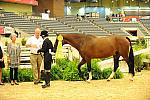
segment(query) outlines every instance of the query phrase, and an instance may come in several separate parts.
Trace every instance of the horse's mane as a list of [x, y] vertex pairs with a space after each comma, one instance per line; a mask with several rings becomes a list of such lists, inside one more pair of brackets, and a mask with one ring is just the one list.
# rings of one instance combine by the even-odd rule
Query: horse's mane
[[68, 34], [63, 34], [61, 35], [65, 38], [67, 36], [71, 38], [78, 39], [88, 38], [88, 39], [92, 38], [96, 38], [96, 36], [95, 35], [85, 34], [79, 34], [75, 33], [72, 33]]
[[94, 35], [87, 34], [86, 36], [90, 38], [96, 38], [98, 36]]
[[79, 48], [78, 49], [83, 46], [86, 42], [91, 40], [92, 39], [97, 37], [93, 35], [91, 35], [87, 34], [89, 35], [83, 34], [79, 34], [75, 33], [77, 34], [73, 33], [69, 33], [71, 34], [61, 34], [63, 37], [66, 42], [67, 40], [67, 44], [68, 43], [75, 47], [75, 48]]

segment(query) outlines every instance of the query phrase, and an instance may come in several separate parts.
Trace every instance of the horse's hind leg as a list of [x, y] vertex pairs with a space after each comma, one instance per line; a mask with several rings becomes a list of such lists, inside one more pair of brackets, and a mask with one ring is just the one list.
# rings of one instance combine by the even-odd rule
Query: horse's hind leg
[[130, 76], [129, 80], [133, 81], [133, 76], [132, 72], [134, 72], [134, 67], [132, 67], [132, 65], [129, 59], [127, 59], [126, 62], [128, 64]]
[[92, 77], [91, 66], [91, 59], [87, 64], [87, 65], [89, 76], [87, 81], [91, 81]]
[[83, 58], [80, 63], [78, 65], [79, 76], [84, 79], [82, 80], [86, 80], [85, 79], [82, 73], [80, 68], [81, 68], [82, 65], [86, 63], [86, 62]]
[[129, 73], [130, 77], [129, 80], [133, 81], [133, 74], [132, 74], [134, 71], [134, 66], [133, 68], [134, 64], [132, 67], [132, 62], [131, 62], [129, 57], [125, 56], [123, 56], [123, 57], [127, 64], [129, 68]]
[[119, 66], [119, 59], [120, 55], [118, 54], [117, 54], [113, 56], [114, 60], [114, 69], [111, 74], [107, 80], [108, 81], [109, 81], [113, 78], [116, 71]]

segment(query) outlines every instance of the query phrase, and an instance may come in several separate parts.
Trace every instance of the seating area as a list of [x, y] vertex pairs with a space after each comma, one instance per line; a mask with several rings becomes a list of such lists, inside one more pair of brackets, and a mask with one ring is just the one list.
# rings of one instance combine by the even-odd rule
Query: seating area
[[89, 18], [87, 17], [83, 18], [79, 18], [75, 16], [66, 16], [62, 18], [60, 17], [53, 18], [48, 20], [44, 20], [41, 18], [34, 18], [26, 16], [22, 16], [11, 12], [3, 12], [3, 16], [0, 16], [0, 24], [3, 26], [12, 26], [16, 28], [25, 33], [29, 34], [33, 34], [36, 26], [40, 26], [42, 30], [48, 30], [51, 35], [54, 35], [58, 33], [77, 33], [88, 34], [92, 34], [100, 36], [108, 36], [112, 34], [120, 35], [124, 36], [128, 36], [132, 35], [130, 34], [121, 29], [124, 28], [138, 28], [145, 36], [149, 36], [149, 33], [142, 27], [146, 27], [150, 32], [150, 20], [141, 20], [141, 21], [144, 26], [143, 26], [137, 22], [109, 22], [104, 18]]
[[42, 27], [43, 27], [49, 31], [51, 33], [55, 33], [53, 34], [58, 33], [78, 33], [80, 32], [71, 27], [62, 23], [57, 20], [50, 20], [36, 19], [32, 19], [33, 21], [34, 22], [38, 24]]
[[25, 33], [29, 34], [33, 34], [34, 32], [34, 30], [37, 25], [30, 20], [26, 18], [22, 17], [24, 16], [19, 16], [19, 15], [12, 12], [3, 12], [4, 16], [0, 16], [0, 17], [2, 21], [5, 26], [10, 26], [16, 28]]
[[150, 19], [142, 19], [141, 21], [146, 28], [150, 31]]
[[[116, 23], [112, 22], [107, 22], [106, 20], [104, 25], [104, 22], [102, 25], [101, 21], [97, 21], [96, 24], [101, 25], [101, 27], [102, 27], [110, 32], [114, 34], [118, 34], [119, 33], [121, 35], [131, 35], [129, 34], [124, 34], [126, 33], [121, 30], [123, 28], [134, 28], [139, 29], [142, 33], [143, 34], [146, 36], [149, 36], [150, 34], [143, 28], [143, 24], [140, 24], [140, 22], [114, 22]], [[150, 23], [149, 21], [148, 23]]]
[[104, 36], [111, 35], [109, 34], [101, 28], [98, 26], [94, 24], [89, 20], [85, 18], [83, 19], [78, 19], [77, 17], [71, 16], [67, 17], [69, 16], [67, 16], [63, 18], [59, 18], [58, 20], [67, 25], [72, 27], [73, 28], [77, 30], [81, 33], [86, 34], [92, 34], [100, 36]]
[[120, 29], [123, 27], [133, 27], [135, 26], [131, 26], [135, 24], [130, 25], [130, 24], [119, 23], [115, 23], [106, 21], [106, 19], [104, 18], [100, 18], [102, 19], [90, 19], [93, 23], [99, 26], [103, 29], [107, 31], [109, 33], [119, 35], [127, 36], [131, 35], [126, 33], [122, 30]]

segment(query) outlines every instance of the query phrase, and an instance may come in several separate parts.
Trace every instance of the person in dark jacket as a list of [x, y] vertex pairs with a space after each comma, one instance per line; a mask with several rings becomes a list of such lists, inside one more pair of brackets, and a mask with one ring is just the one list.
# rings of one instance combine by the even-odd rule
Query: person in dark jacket
[[53, 47], [52, 43], [49, 39], [48, 36], [48, 32], [46, 31], [42, 31], [41, 33], [41, 37], [42, 36], [44, 40], [42, 46], [43, 47], [36, 52], [40, 53], [38, 52], [43, 52], [44, 54], [44, 76], [45, 84], [41, 86], [43, 87], [41, 88], [45, 88], [50, 86], [50, 72], [52, 61], [52, 56], [51, 52], [53, 52]]
[[2, 40], [1, 37], [0, 35], [0, 84], [0, 85], [4, 85], [4, 83], [2, 81], [2, 68], [6, 67], [5, 66], [4, 61], [4, 54], [3, 43], [1, 41]]

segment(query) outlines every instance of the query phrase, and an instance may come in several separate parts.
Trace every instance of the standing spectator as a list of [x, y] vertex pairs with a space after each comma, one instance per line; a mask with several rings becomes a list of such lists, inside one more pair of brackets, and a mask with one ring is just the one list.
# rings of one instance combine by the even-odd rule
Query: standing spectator
[[79, 20], [80, 22], [80, 17], [78, 13], [76, 16], [78, 22]]
[[30, 53], [31, 51], [30, 60], [32, 67], [34, 80], [34, 84], [43, 83], [41, 82], [40, 81], [40, 68], [42, 60], [42, 57], [40, 53], [37, 53], [37, 50], [41, 48], [43, 43], [43, 40], [41, 36], [39, 35], [41, 35], [41, 31], [40, 28], [36, 28], [35, 31], [34, 36], [33, 36], [27, 40], [26, 45], [26, 47], [30, 47]]
[[106, 19], [106, 21], [110, 21], [110, 18], [107, 14]]
[[115, 17], [115, 14], [113, 12], [112, 17]]
[[0, 38], [0, 85], [4, 85], [4, 83], [2, 83], [2, 68], [6, 67], [5, 66], [4, 61], [4, 56], [3, 43], [1, 41], [1, 35]]
[[79, 16], [79, 15], [77, 14], [76, 16], [78, 20]]
[[21, 44], [17, 43], [16, 42], [17, 35], [14, 33], [13, 32], [10, 36], [11, 41], [12, 42], [8, 43], [7, 48], [8, 55], [7, 58], [9, 63], [10, 69], [10, 75], [11, 85], [14, 85], [14, 82], [16, 85], [20, 85], [17, 83], [18, 77], [18, 67], [20, 63], [20, 56], [21, 50], [20, 45]]
[[42, 46], [43, 47], [36, 52], [40, 53], [38, 52], [43, 52], [44, 54], [44, 76], [45, 84], [41, 86], [43, 87], [41, 88], [45, 88], [50, 86], [50, 72], [52, 61], [52, 56], [51, 52], [53, 52], [53, 47], [52, 43], [49, 39], [48, 36], [48, 32], [47, 31], [43, 31], [42, 30], [41, 35], [44, 39], [44, 41]]
[[16, 30], [15, 27], [11, 27], [13, 28], [13, 33], [15, 33], [18, 39], [19, 34]]

